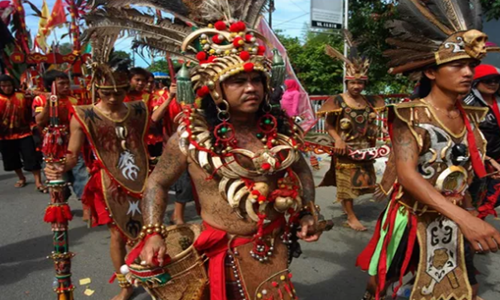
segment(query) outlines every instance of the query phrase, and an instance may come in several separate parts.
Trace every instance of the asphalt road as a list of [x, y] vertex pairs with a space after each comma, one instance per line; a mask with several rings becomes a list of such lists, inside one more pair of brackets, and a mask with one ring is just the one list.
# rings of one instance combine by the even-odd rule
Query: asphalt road
[[[44, 210], [49, 200], [48, 196], [36, 192], [32, 176], [27, 175], [29, 185], [20, 189], [13, 187], [16, 180], [15, 174], [0, 171], [0, 299], [36, 299], [44, 300], [57, 299], [52, 290], [54, 271], [51, 262], [46, 257], [51, 251], [51, 234], [49, 225], [42, 222]], [[384, 204], [371, 202], [369, 197], [363, 197], [355, 203], [360, 219], [369, 228], [368, 232], [359, 233], [342, 226], [344, 221], [339, 203], [333, 204], [335, 197], [335, 188], [318, 188], [317, 193], [317, 201], [321, 206], [325, 216], [334, 218], [336, 227], [331, 231], [324, 234], [319, 242], [302, 245], [303, 255], [292, 263], [291, 269], [294, 275], [294, 282], [301, 300], [326, 299], [358, 300], [362, 297], [368, 275], [355, 267], [355, 260], [372, 235], [377, 217], [384, 208]], [[70, 203], [76, 218], [71, 222], [69, 235], [72, 251], [76, 253], [72, 267], [73, 279], [77, 287], [75, 291], [75, 299], [110, 299], [120, 290], [116, 284], [112, 285], [107, 282], [112, 273], [112, 268], [108, 253], [109, 235], [105, 227], [88, 229], [81, 219], [81, 204], [71, 198]], [[481, 296], [486, 300], [500, 300], [500, 254], [476, 255], [476, 264], [481, 273], [478, 277], [481, 284]], [[92, 282], [88, 287], [96, 292], [91, 296], [84, 295], [85, 288], [77, 283], [83, 278], [90, 278]], [[187, 221], [199, 222], [195, 212], [194, 205], [190, 204], [187, 209]], [[133, 299], [138, 300], [151, 299], [144, 291], [137, 290]], [[321, 170], [314, 173], [318, 183], [326, 169], [326, 165], [323, 161]], [[500, 222], [492, 218], [488, 220], [500, 229]], [[171, 206], [167, 215], [171, 213]]]

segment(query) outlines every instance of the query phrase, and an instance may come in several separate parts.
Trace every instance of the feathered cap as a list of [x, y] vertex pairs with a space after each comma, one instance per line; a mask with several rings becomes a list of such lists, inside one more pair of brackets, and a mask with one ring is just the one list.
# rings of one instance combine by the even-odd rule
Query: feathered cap
[[[198, 64], [189, 70], [184, 64], [177, 76], [178, 100], [188, 103], [194, 102], [195, 95], [201, 97], [210, 94], [216, 103], [221, 103], [222, 98], [219, 84], [227, 78], [240, 72], [260, 71], [265, 74], [269, 85], [278, 85], [283, 82], [285, 74], [285, 65], [282, 58], [275, 52], [273, 61], [265, 56], [267, 41], [260, 33], [252, 29], [256, 23], [266, 0], [199, 0], [195, 1], [181, 0], [94, 0], [93, 9], [86, 17], [89, 28], [83, 38], [115, 38], [125, 33], [135, 37], [135, 47], [171, 53]], [[141, 10], [133, 9], [130, 5], [146, 6], [157, 10], [155, 14], [149, 14]], [[173, 15], [173, 19], [163, 18], [161, 11]]]
[[384, 54], [390, 58], [389, 67], [389, 73], [393, 74], [415, 72], [433, 65], [439, 65], [458, 60], [470, 58], [480, 60], [486, 55], [487, 51], [499, 50], [486, 47], [487, 35], [480, 31], [482, 27], [480, 0], [401, 0], [397, 6], [402, 20], [389, 21], [387, 25], [393, 37], [387, 39], [387, 43], [397, 48], [388, 50]]
[[116, 90], [129, 87], [129, 83], [128, 68], [130, 63], [130, 59], [115, 58], [106, 63], [96, 63], [92, 64], [93, 73], [91, 83], [95, 84], [95, 87], [101, 89], [111, 89]]
[[358, 56], [358, 52], [354, 41], [350, 32], [346, 30], [344, 30], [345, 41], [348, 45], [350, 50], [349, 57], [345, 57], [342, 53], [330, 46], [326, 44], [325, 50], [326, 54], [331, 57], [343, 61], [346, 65], [346, 75], [345, 80], [368, 80], [368, 73], [370, 65], [370, 60], [367, 58]]

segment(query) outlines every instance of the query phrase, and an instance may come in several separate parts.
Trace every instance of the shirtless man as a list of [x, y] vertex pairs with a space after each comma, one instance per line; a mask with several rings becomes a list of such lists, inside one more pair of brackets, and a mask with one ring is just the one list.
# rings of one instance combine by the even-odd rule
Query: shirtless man
[[[200, 199], [204, 231], [194, 245], [197, 250], [206, 253], [209, 258], [210, 291], [212, 299], [221, 299], [213, 295], [225, 295], [224, 299], [240, 299], [241, 294], [268, 291], [279, 289], [286, 294], [285, 299], [294, 299], [294, 292], [286, 293], [284, 286], [288, 286], [291, 276], [283, 276], [288, 274], [288, 245], [292, 236], [290, 229], [293, 223], [300, 227], [297, 237], [309, 242], [316, 241], [321, 234], [317, 226], [317, 209], [314, 204], [315, 190], [312, 174], [306, 162], [298, 151], [301, 135], [300, 129], [279, 109], [272, 109], [269, 103], [269, 68], [264, 66], [267, 59], [260, 53], [234, 67], [238, 72], [220, 71], [217, 77], [197, 76], [198, 68], [190, 71], [194, 85], [201, 87], [194, 91], [201, 101], [200, 110], [185, 106], [178, 132], [170, 138], [158, 164], [148, 180], [144, 198], [141, 204], [145, 225], [163, 223], [168, 197], [169, 188], [186, 169], [192, 178]], [[148, 235], [140, 257], [146, 265], [154, 265], [154, 258], [163, 265], [163, 257], [167, 250], [162, 235]], [[242, 274], [250, 272], [254, 275], [244, 282], [227, 280], [219, 274], [225, 263], [231, 265]], [[247, 192], [248, 196], [238, 199], [225, 192], [234, 188], [233, 184], [240, 186], [236, 191]], [[251, 270], [233, 264], [238, 259], [252, 262]], [[227, 56], [220, 57], [218, 61], [231, 61], [239, 54], [228, 51]], [[226, 250], [214, 255], [205, 251], [218, 246]], [[178, 95], [185, 95], [177, 85]], [[271, 285], [277, 280], [285, 285]], [[206, 154], [209, 160], [205, 163], [203, 158]], [[228, 251], [239, 255], [227, 255]], [[232, 241], [229, 250], [228, 239]], [[188, 133], [185, 128], [193, 128]], [[204, 84], [212, 86], [212, 90]]]

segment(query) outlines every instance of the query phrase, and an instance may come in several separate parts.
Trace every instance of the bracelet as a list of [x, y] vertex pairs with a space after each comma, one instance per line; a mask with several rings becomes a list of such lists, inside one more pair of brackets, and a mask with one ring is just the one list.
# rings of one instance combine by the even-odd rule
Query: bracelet
[[167, 239], [168, 234], [166, 226], [162, 224], [156, 223], [157, 224], [152, 224], [144, 225], [139, 235], [139, 239], [143, 239], [147, 236], [154, 234], [159, 234], [163, 239]]
[[474, 211], [477, 209], [474, 207], [468, 207], [463, 209], [467, 210], [465, 211]]
[[304, 205], [299, 213], [299, 219], [300, 219], [305, 216], [309, 215], [314, 217], [318, 215], [319, 215], [320, 209], [318, 205], [314, 205], [316, 204], [313, 202], [309, 202], [305, 205]]
[[299, 220], [306, 216], [312, 216], [312, 213], [311, 212], [306, 210], [303, 210], [299, 212]]

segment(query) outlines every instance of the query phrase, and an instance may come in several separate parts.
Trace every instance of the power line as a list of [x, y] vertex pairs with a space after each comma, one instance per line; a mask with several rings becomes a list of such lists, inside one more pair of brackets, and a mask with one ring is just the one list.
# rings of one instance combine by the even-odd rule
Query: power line
[[273, 26], [279, 26], [279, 25], [287, 23], [293, 21], [306, 15], [310, 13], [308, 12], [307, 12], [303, 14], [294, 18], [288, 20], [275, 25]]
[[310, 13], [308, 12], [303, 8], [298, 5], [298, 4], [291, 0], [289, 1], [296, 6], [304, 12], [306, 13]]

